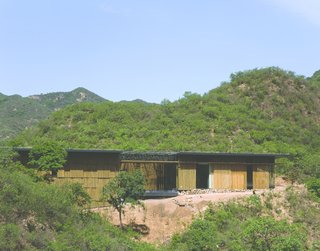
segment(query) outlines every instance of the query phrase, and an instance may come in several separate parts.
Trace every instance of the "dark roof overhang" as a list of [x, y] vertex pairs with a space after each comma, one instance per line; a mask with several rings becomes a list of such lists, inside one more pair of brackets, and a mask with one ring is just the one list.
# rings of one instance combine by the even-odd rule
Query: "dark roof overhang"
[[[181, 157], [186, 156], [197, 156], [202, 157], [200, 156], [223, 157], [270, 157], [277, 158], [286, 157], [290, 157], [290, 154], [284, 154], [262, 153], [242, 153], [220, 152], [209, 152], [191, 151], [171, 152], [149, 151], [133, 151], [115, 150], [93, 149], [67, 149], [67, 152], [74, 153], [102, 153], [115, 154], [119, 154], [121, 160], [161, 160], [176, 161], [180, 155]], [[22, 152], [27, 152], [31, 150], [31, 147], [15, 147], [14, 150]]]
[[[74, 153], [117, 153], [119, 154], [123, 152], [124, 151], [118, 150], [112, 150], [94, 149], [66, 149], [67, 152]], [[15, 151], [26, 152], [31, 151], [32, 147], [15, 147], [13, 148]]]
[[156, 161], [177, 161], [177, 153], [175, 152], [145, 152], [127, 151], [123, 151], [120, 155], [120, 159], [124, 161], [127, 160], [137, 160]]
[[209, 156], [216, 157], [216, 156], [223, 157], [229, 157], [227, 156], [234, 157], [276, 157], [274, 158], [281, 157], [288, 157], [291, 155], [287, 154], [280, 154], [262, 153], [236, 153], [218, 152], [202, 152], [187, 151], [183, 152], [179, 152], [178, 155], [181, 156]]

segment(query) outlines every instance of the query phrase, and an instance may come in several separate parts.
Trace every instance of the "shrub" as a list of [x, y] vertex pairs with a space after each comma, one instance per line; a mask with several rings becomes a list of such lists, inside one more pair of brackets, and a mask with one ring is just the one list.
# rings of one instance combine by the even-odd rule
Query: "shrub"
[[196, 219], [191, 225], [187, 231], [180, 236], [176, 236], [173, 238], [169, 248], [169, 250], [185, 250], [196, 251], [201, 250], [206, 251], [217, 250], [218, 242], [216, 238], [217, 229], [214, 223], [212, 222], [200, 219]]
[[316, 200], [320, 202], [320, 179], [316, 178], [312, 178], [306, 182], [306, 186], [309, 192], [314, 196]]
[[291, 225], [285, 221], [277, 221], [271, 217], [260, 217], [250, 219], [245, 223], [242, 235], [242, 239], [246, 246], [251, 250], [259, 250], [263, 251], [268, 250], [302, 250], [305, 248], [306, 234], [298, 225]]

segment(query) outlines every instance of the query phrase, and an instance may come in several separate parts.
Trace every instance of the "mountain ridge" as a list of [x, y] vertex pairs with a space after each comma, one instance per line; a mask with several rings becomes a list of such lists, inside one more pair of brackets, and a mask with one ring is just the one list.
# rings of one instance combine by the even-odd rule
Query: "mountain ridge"
[[12, 95], [7, 95], [0, 93], [0, 141], [3, 140], [14, 137], [17, 133], [34, 125], [40, 121], [47, 118], [51, 113], [69, 105], [76, 103], [87, 102], [102, 102], [106, 101], [105, 99], [84, 88], [80, 87], [68, 92], [57, 92], [45, 94], [38, 94], [25, 97], [16, 94]]
[[289, 165], [296, 167], [295, 171], [304, 170], [305, 174], [320, 175], [318, 164], [320, 153], [320, 110], [320, 88], [318, 74], [310, 78], [303, 77], [276, 67], [256, 69], [232, 74], [229, 82], [223, 83], [220, 87], [213, 89], [202, 95], [186, 91], [182, 98], [172, 102], [165, 100], [160, 104], [155, 104], [140, 102], [114, 102], [108, 101], [100, 103], [78, 103], [61, 109], [42, 121], [36, 126], [25, 131], [13, 140], [12, 144], [16, 146], [31, 146], [37, 143], [42, 138], [64, 142], [66, 147], [88, 149], [115, 149], [145, 151], [194, 151], [227, 152], [278, 153], [288, 153], [296, 159]]

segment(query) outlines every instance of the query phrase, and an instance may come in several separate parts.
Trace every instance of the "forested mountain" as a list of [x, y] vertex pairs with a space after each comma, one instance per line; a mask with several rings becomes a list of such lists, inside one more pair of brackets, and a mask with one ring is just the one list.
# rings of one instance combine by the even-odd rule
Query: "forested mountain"
[[7, 96], [0, 93], [0, 141], [11, 137], [31, 126], [48, 117], [52, 112], [72, 104], [84, 102], [101, 102], [105, 100], [97, 95], [83, 88], [78, 88], [69, 92], [59, 92], [46, 94], [34, 95], [27, 97], [22, 97], [18, 95]]
[[114, 103], [109, 101], [97, 104], [87, 103], [70, 106], [55, 113], [37, 126], [24, 132], [15, 140], [14, 144], [22, 146], [32, 146], [36, 140], [43, 137], [65, 142], [70, 148], [92, 148], [142, 150], [189, 150], [231, 152], [254, 152], [289, 153], [301, 160], [304, 166], [308, 161], [308, 173], [320, 172], [317, 168], [320, 149], [320, 88], [319, 71], [310, 78], [305, 78], [275, 67], [239, 72], [231, 75], [231, 80], [203, 95], [186, 92], [182, 98], [174, 102], [164, 100], [161, 105], [138, 102], [124, 102]]
[[[13, 146], [33, 146], [41, 139], [57, 140], [72, 148], [91, 148], [145, 150], [198, 150], [205, 151], [290, 153], [292, 157], [276, 167], [287, 167], [283, 171], [290, 177], [308, 178], [315, 175], [318, 179], [309, 179], [306, 184], [308, 191], [299, 185], [288, 187], [280, 193], [273, 191], [253, 195], [243, 200], [209, 205], [207, 210], [200, 214], [184, 232], [176, 235], [165, 244], [154, 246], [138, 241], [138, 235], [115, 228], [98, 215], [87, 211], [89, 199], [78, 184], [60, 186], [54, 183], [49, 185], [39, 178], [32, 169], [27, 169], [12, 160], [15, 154], [5, 148], [0, 148], [0, 250], [183, 250], [320, 250], [319, 233], [320, 124], [320, 72], [316, 72], [312, 77], [306, 78], [277, 68], [258, 69], [232, 74], [229, 81], [203, 95], [186, 92], [182, 98], [174, 102], [164, 101], [160, 104], [152, 104], [139, 101], [114, 103], [109, 101], [98, 103], [78, 103], [56, 111], [45, 120], [23, 132], [10, 142]], [[45, 101], [47, 109], [55, 110], [53, 102]], [[30, 107], [36, 107], [33, 99], [24, 98], [23, 102], [29, 101]], [[7, 96], [0, 95], [0, 104], [6, 101]], [[13, 96], [12, 99], [21, 100], [21, 97]]]

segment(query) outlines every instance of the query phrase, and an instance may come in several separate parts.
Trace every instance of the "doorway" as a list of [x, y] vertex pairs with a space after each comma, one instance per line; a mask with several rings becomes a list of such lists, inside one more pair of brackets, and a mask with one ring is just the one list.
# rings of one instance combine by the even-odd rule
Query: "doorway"
[[196, 188], [202, 189], [206, 189], [209, 188], [209, 165], [207, 164], [198, 164], [196, 167]]
[[253, 166], [247, 166], [247, 189], [253, 189]]
[[164, 167], [164, 185], [163, 189], [165, 190], [169, 190], [176, 189], [176, 179], [177, 171], [176, 164], [165, 164]]

